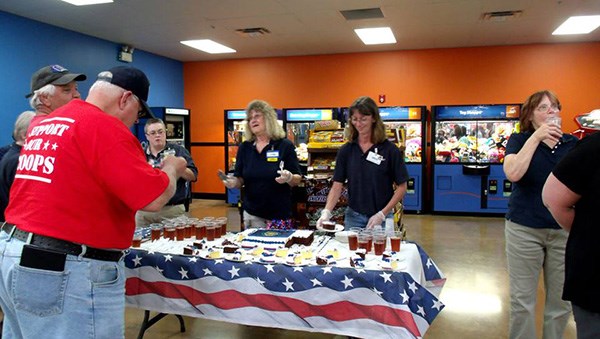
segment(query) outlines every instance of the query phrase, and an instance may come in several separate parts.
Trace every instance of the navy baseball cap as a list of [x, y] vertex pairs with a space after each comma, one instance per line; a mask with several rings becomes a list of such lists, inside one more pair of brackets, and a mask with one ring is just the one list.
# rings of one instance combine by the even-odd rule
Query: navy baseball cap
[[128, 66], [118, 66], [112, 68], [107, 71], [99, 72], [97, 81], [105, 81], [132, 92], [139, 100], [142, 108], [138, 117], [141, 118], [155, 118], [155, 117], [146, 102], [148, 97], [150, 83], [144, 72], [136, 68]]
[[49, 84], [60, 85], [66, 85], [73, 81], [83, 81], [87, 79], [86, 75], [79, 73], [72, 73], [67, 69], [62, 66], [58, 65], [50, 65], [44, 67], [40, 69], [34, 73], [31, 79], [31, 92], [24, 97], [28, 98], [33, 96], [34, 92]]

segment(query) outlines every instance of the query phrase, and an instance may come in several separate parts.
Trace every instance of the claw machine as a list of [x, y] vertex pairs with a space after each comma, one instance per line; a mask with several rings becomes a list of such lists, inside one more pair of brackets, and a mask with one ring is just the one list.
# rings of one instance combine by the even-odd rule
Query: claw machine
[[506, 144], [511, 134], [519, 129], [518, 122], [520, 111], [520, 104], [497, 104], [491, 105], [456, 106], [432, 106], [432, 161], [432, 212], [467, 213], [497, 215], [506, 213], [512, 188], [512, 183], [505, 176], [502, 168]]
[[[298, 109], [284, 109], [285, 125], [288, 139], [292, 141], [296, 147], [296, 152], [304, 179], [298, 187], [293, 189], [293, 199], [295, 206], [295, 216], [302, 228], [314, 228], [321, 211], [325, 204], [327, 195], [331, 186], [330, 180], [335, 168], [335, 157], [344, 140], [343, 126], [338, 108], [298, 108]], [[334, 210], [332, 220], [342, 224], [345, 210], [343, 194], [339, 204]]]
[[423, 211], [424, 201], [424, 190], [426, 142], [426, 108], [423, 106], [393, 106], [391, 107], [380, 107], [380, 115], [384, 123], [389, 140], [395, 143], [403, 151], [405, 162], [409, 176], [407, 184], [407, 191], [403, 200], [404, 211], [420, 213]]
[[[239, 145], [245, 140], [244, 136], [246, 125], [246, 114], [245, 109], [230, 109], [225, 111], [224, 117], [225, 119], [225, 138], [226, 142], [225, 155], [225, 164], [224, 173], [233, 173], [235, 169], [236, 156]], [[226, 203], [233, 205], [237, 205], [240, 197], [240, 190], [236, 188], [232, 189], [226, 188]], [[276, 109], [279, 124], [283, 126], [282, 114], [282, 110]]]

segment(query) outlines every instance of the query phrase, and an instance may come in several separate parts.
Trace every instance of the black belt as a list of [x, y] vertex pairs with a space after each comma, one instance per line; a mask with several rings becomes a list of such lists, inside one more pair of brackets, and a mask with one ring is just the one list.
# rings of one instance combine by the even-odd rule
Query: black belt
[[27, 242], [31, 236], [30, 244], [46, 249], [77, 256], [82, 255], [83, 257], [93, 259], [105, 261], [112, 261], [116, 262], [120, 260], [123, 255], [123, 251], [99, 249], [63, 240], [45, 236], [32, 233], [21, 230], [13, 224], [4, 223], [0, 229], [15, 238]]

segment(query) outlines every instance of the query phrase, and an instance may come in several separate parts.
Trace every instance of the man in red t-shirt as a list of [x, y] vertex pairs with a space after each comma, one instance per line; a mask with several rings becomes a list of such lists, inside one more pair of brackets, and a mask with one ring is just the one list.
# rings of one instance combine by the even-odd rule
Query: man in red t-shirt
[[120, 66], [100, 73], [90, 90], [86, 101], [74, 100], [45, 117], [29, 130], [26, 142], [22, 150], [6, 213], [6, 221], [0, 233], [0, 304], [5, 314], [4, 335], [11, 337], [84, 337], [117, 338], [124, 336], [124, 268], [121, 258], [122, 250], [129, 247], [135, 226], [134, 218], [136, 210], [159, 211], [174, 194], [176, 182], [186, 169], [186, 160], [172, 156], [165, 158], [160, 169], [153, 168], [147, 163], [139, 143], [129, 129], [141, 115], [153, 116], [147, 105], [149, 82], [144, 73], [136, 68]]

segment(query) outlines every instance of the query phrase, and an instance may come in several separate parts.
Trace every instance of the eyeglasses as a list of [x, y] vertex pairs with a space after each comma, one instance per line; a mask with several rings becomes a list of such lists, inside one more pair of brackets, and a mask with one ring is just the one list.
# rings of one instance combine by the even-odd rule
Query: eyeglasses
[[366, 117], [358, 118], [352, 117], [351, 120], [352, 123], [366, 123], [369, 119], [371, 117], [367, 116], [364, 116]]
[[246, 120], [249, 121], [250, 121], [259, 119], [263, 117], [263, 114], [255, 114], [253, 115]]
[[554, 112], [560, 111], [560, 107], [558, 105], [554, 104], [550, 105], [542, 104], [535, 109], [538, 111], [544, 113], [551, 111], [549, 110], [556, 111]]
[[162, 135], [166, 132], [164, 131], [166, 130], [161, 129], [154, 131], [150, 131], [145, 134], [152, 136], [158, 135]]

